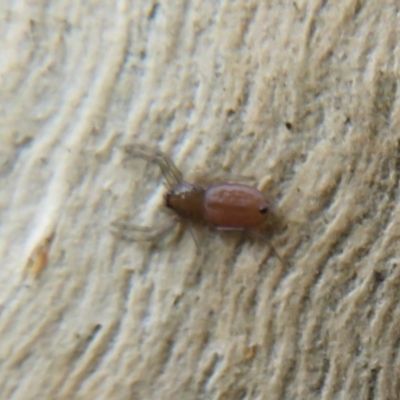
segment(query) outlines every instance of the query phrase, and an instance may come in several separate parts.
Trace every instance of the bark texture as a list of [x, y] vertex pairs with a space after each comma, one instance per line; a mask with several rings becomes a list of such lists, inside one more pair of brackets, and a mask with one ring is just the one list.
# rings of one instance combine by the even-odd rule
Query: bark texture
[[[400, 6], [398, 0], [366, 1], [187, 1], [107, 0], [76, 2], [68, 0], [33, 1], [2, 2], [0, 15], [0, 398], [16, 400], [168, 399], [269, 400], [314, 399], [398, 399], [400, 395], [400, 233], [399, 190], [400, 150], [399, 124]], [[164, 190], [158, 169], [142, 161], [124, 162], [120, 146], [134, 142], [144, 143], [167, 152], [189, 180], [197, 174], [208, 176], [238, 175], [253, 176], [273, 201], [281, 226], [271, 239], [285, 263], [280, 263], [266, 244], [204, 230], [198, 232], [202, 250], [199, 256], [189, 232], [152, 244], [123, 242], [110, 234], [110, 222], [126, 214], [138, 225], [162, 224], [165, 217], [159, 212]]]

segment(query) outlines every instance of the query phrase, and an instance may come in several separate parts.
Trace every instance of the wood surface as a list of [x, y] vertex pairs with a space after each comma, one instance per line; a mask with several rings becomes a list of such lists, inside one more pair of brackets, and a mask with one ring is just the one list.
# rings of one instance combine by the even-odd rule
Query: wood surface
[[[400, 126], [399, 74], [400, 56], [400, 4], [397, 0], [291, 1], [186, 1], [106, 0], [78, 2], [65, 0], [2, 2], [0, 13], [0, 400], [161, 399], [275, 400], [310, 399], [400, 399], [400, 214], [399, 210]], [[189, 231], [175, 232], [155, 245], [122, 241], [110, 234], [110, 222], [125, 215], [138, 224], [152, 226], [169, 217], [161, 213], [164, 186], [158, 169], [141, 160], [125, 161], [120, 146], [138, 141], [168, 153], [187, 178], [235, 175], [254, 177], [262, 190], [274, 201], [277, 226], [271, 241], [285, 262], [280, 264], [266, 243], [199, 229], [201, 251], [198, 255]]]

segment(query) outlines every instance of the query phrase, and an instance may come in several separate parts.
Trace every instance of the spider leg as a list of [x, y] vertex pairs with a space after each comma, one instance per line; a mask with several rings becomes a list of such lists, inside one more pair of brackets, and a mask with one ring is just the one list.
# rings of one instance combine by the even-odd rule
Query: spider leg
[[168, 184], [169, 188], [175, 187], [183, 181], [183, 177], [181, 172], [175, 165], [170, 158], [160, 151], [151, 148], [145, 145], [139, 144], [130, 144], [123, 147], [126, 154], [130, 157], [135, 158], [141, 158], [154, 163], [158, 165], [160, 169]]
[[169, 231], [178, 221], [175, 219], [173, 219], [164, 223], [159, 226], [154, 227], [150, 227], [140, 226], [132, 224], [124, 218], [120, 218], [111, 223], [112, 228], [111, 233], [115, 236], [124, 240], [131, 241], [157, 241]]

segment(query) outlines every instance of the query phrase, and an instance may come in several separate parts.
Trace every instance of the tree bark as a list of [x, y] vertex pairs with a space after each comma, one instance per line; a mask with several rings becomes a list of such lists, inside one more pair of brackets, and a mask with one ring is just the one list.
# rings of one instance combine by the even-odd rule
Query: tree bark
[[[399, 225], [400, 117], [399, 86], [400, 40], [399, 3], [391, 0], [330, 2], [310, 1], [165, 2], [123, 1], [72, 2], [51, 0], [47, 2], [8, 2], [1, 7], [0, 106], [0, 399], [48, 399], [398, 399], [400, 395], [399, 327], [400, 309]], [[194, 229], [200, 243], [199, 254], [188, 230], [174, 231], [155, 244], [124, 241], [110, 234], [110, 222], [126, 214], [137, 225], [156, 226], [170, 217], [161, 213], [164, 189], [159, 169], [142, 160], [125, 160], [121, 147], [128, 143], [142, 143], [167, 153], [190, 182], [198, 175], [214, 179], [237, 175], [254, 177], [260, 189], [274, 202], [275, 219], [271, 220], [272, 237], [264, 242], [201, 228]], [[268, 240], [282, 259], [282, 263], [271, 250]]]

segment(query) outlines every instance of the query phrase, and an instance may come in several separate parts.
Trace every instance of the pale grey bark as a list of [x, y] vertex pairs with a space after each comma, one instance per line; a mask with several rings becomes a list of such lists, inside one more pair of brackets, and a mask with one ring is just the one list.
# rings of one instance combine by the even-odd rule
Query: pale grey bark
[[[67, 1], [4, 2], [0, 10], [0, 399], [398, 399], [400, 391], [400, 342], [399, 187], [399, 117], [400, 10], [398, 1], [194, 1]], [[189, 179], [199, 172], [254, 176], [274, 203], [283, 226], [271, 240], [287, 264], [283, 266], [266, 245], [201, 230], [197, 232], [203, 251], [199, 256], [189, 232], [156, 245], [123, 242], [110, 235], [110, 222], [127, 213], [137, 224], [161, 223], [167, 217], [159, 213], [164, 190], [158, 169], [140, 161], [124, 163], [120, 147], [135, 140], [165, 151]]]

